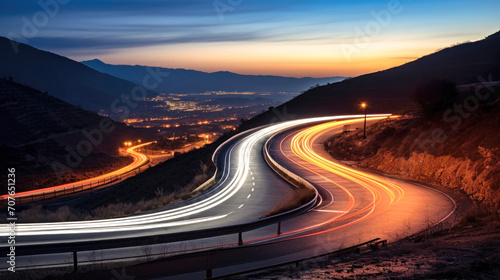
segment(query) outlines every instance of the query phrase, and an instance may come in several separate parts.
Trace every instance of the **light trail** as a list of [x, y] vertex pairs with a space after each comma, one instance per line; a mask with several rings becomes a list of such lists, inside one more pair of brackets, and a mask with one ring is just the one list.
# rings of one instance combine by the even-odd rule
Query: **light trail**
[[[305, 119], [285, 122], [265, 127], [243, 138], [240, 142], [237, 152], [236, 170], [230, 180], [231, 171], [225, 171], [233, 165], [230, 160], [224, 170], [225, 177], [218, 183], [223, 186], [218, 192], [211, 196], [190, 204], [176, 208], [153, 213], [147, 213], [135, 216], [101, 220], [87, 221], [40, 223], [19, 223], [17, 226], [17, 235], [24, 236], [63, 235], [94, 233], [102, 231], [109, 232], [136, 231], [143, 230], [145, 235], [151, 229], [164, 227], [167, 228], [183, 224], [171, 223], [172, 220], [183, 219], [189, 216], [203, 212], [222, 204], [239, 191], [247, 179], [249, 174], [250, 154], [256, 143], [261, 140], [271, 136], [278, 131], [286, 130], [296, 126], [312, 123], [361, 117], [361, 115], [355, 115], [353, 116], [341, 116], [317, 118]], [[230, 214], [228, 210], [221, 209], [220, 214], [214, 216], [222, 218]], [[4, 235], [7, 231], [7, 226], [2, 226], [0, 232]], [[203, 218], [193, 222], [199, 223], [207, 221], [208, 219]], [[230, 149], [229, 153], [233, 153], [234, 146]]]
[[[366, 220], [382, 213], [392, 205], [400, 201], [404, 194], [404, 190], [397, 185], [385, 179], [381, 176], [377, 176], [338, 164], [320, 155], [313, 149], [313, 145], [319, 138], [333, 129], [345, 125], [363, 121], [365, 119], [353, 119], [355, 120], [338, 121], [321, 124], [305, 129], [294, 135], [291, 141], [291, 151], [297, 156], [308, 163], [320, 168], [327, 172], [326, 174], [334, 174], [356, 183], [360, 186], [364, 187], [372, 196], [372, 200], [362, 208], [350, 213], [356, 203], [356, 198], [349, 190], [333, 180], [323, 173], [314, 171], [311, 166], [297, 162], [285, 154], [282, 147], [283, 143], [288, 137], [282, 140], [280, 144], [280, 149], [283, 155], [289, 160], [305, 169], [310, 171], [345, 192], [349, 199], [348, 205], [344, 209], [327, 210], [323, 209], [332, 204], [321, 207], [319, 211], [327, 211], [333, 214], [338, 214], [329, 219], [317, 224], [284, 233], [288, 235], [306, 231], [339, 221], [346, 220], [350, 220], [343, 224], [324, 230], [305, 235], [301, 235], [295, 238], [300, 238], [324, 233], [348, 226]], [[375, 209], [382, 203], [384, 195], [389, 198], [385, 206]], [[384, 119], [388, 116], [383, 117], [374, 117], [368, 119], [370, 120], [377, 120]]]
[[[68, 194], [74, 186], [79, 187], [85, 185], [102, 183], [106, 179], [110, 180], [111, 177], [118, 177], [131, 171], [147, 163], [149, 159], [146, 155], [138, 152], [135, 150], [148, 145], [154, 142], [146, 143], [134, 146], [127, 149], [127, 153], [133, 158], [133, 162], [130, 164], [124, 167], [106, 174], [101, 175], [91, 178], [79, 181], [45, 188], [22, 192], [18, 192], [15, 194], [15, 198], [31, 197], [33, 195], [35, 196], [44, 194], [49, 194], [55, 192], [60, 192], [64, 190], [68, 190]], [[0, 200], [6, 200], [9, 195], [8, 194], [0, 196]]]
[[[185, 206], [153, 213], [147, 213], [129, 217], [93, 221], [31, 224], [17, 224], [17, 235], [25, 235], [19, 245], [45, 245], [86, 241], [93, 241], [129, 237], [153, 236], [163, 229], [184, 226], [171, 233], [204, 229], [196, 224], [213, 221], [217, 224], [204, 225], [204, 228], [236, 225], [233, 213], [239, 212], [237, 224], [254, 221], [255, 217], [246, 214], [246, 209], [256, 207], [248, 202], [241, 204], [241, 195], [225, 204], [222, 203], [230, 198], [245, 184], [244, 191], [258, 192], [253, 181], [247, 180], [253, 177], [256, 170], [250, 171], [250, 154], [255, 158], [262, 145], [255, 145], [260, 141], [265, 140], [272, 141], [272, 136], [301, 125], [310, 125], [336, 120], [336, 122], [317, 125], [289, 134], [280, 142], [279, 149], [287, 159], [296, 164], [300, 168], [291, 168], [291, 172], [303, 172], [303, 168], [315, 174], [312, 179], [322, 192], [332, 197], [332, 201], [326, 201], [315, 208], [286, 222], [287, 231], [281, 231], [280, 235], [273, 230], [267, 230], [264, 236], [260, 234], [245, 240], [245, 244], [270, 243], [277, 241], [297, 240], [300, 244], [302, 238], [324, 234], [312, 240], [320, 247], [331, 237], [334, 242], [350, 240], [352, 234], [363, 236], [363, 230], [377, 229], [370, 235], [382, 238], [386, 232], [377, 228], [386, 224], [384, 220], [393, 221], [388, 223], [388, 230], [394, 232], [408, 218], [419, 218], [418, 211], [425, 207], [424, 199], [436, 198], [436, 192], [430, 190], [430, 196], [419, 194], [414, 184], [402, 183], [408, 194], [401, 203], [404, 194], [403, 190], [383, 177], [364, 173], [331, 161], [328, 156], [320, 156], [324, 151], [318, 147], [313, 147], [321, 136], [332, 132], [333, 128], [339, 128], [344, 124], [354, 123], [361, 120], [353, 119], [363, 117], [359, 115], [309, 119], [293, 121], [267, 127], [242, 137], [229, 146], [231, 138], [218, 148], [225, 147], [222, 177], [218, 184], [197, 201]], [[207, 246], [202, 242], [192, 248], [175, 251], [170, 253], [186, 253], [241, 244], [229, 240], [213, 242]], [[206, 213], [204, 218], [199, 216], [186, 218], [194, 213], [200, 213], [219, 205], [218, 209]], [[456, 208], [456, 203], [453, 210], [444, 214], [439, 222], [448, 218]], [[0, 234], [7, 236], [7, 226], [1, 225]], [[333, 200], [342, 193], [348, 200]], [[287, 142], [289, 151], [283, 151], [285, 139], [291, 139]], [[439, 205], [447, 202], [442, 199], [433, 205]], [[347, 227], [345, 231], [327, 233]], [[333, 175], [346, 179], [336, 181]], [[444, 200], [448, 199], [455, 203], [450, 197], [444, 194]], [[123, 253], [128, 256], [135, 248]], [[370, 195], [363, 198], [363, 190]], [[440, 206], [433, 209], [437, 214]], [[378, 115], [384, 119], [388, 115]], [[351, 182], [343, 186], [347, 179]], [[384, 211], [393, 206], [392, 211]], [[125, 235], [118, 235], [124, 232], [130, 232]], [[344, 119], [352, 119], [348, 121], [340, 121]], [[241, 215], [246, 218], [240, 220]]]

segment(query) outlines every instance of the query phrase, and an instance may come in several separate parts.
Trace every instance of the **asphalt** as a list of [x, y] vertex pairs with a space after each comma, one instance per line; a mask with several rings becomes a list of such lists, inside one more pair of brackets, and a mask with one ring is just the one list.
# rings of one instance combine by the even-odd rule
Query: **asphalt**
[[[236, 246], [237, 236], [230, 235], [185, 242], [175, 242], [161, 249], [158, 245], [152, 249], [154, 253], [162, 251], [185, 253], [191, 249], [222, 245], [230, 248], [194, 256], [191, 261], [170, 259], [129, 268], [132, 275], [151, 278], [175, 275], [174, 279], [183, 279], [177, 274], [183, 274], [186, 279], [205, 278], [205, 268], [212, 267], [214, 276], [305, 258], [333, 251], [375, 238], [395, 240], [406, 234], [417, 232], [449, 215], [454, 210], [454, 203], [447, 195], [424, 186], [370, 174], [370, 180], [356, 177], [352, 174], [335, 173], [312, 163], [292, 150], [292, 139], [308, 128], [300, 128], [281, 133], [273, 137], [270, 150], [271, 156], [283, 166], [312, 183], [320, 192], [322, 201], [314, 210], [281, 223], [281, 235], [276, 235], [276, 226], [269, 226], [242, 234], [245, 246]], [[269, 168], [262, 157], [262, 147], [275, 130], [257, 140], [249, 150], [248, 173], [238, 190], [231, 197], [214, 207], [198, 213], [172, 220], [172, 222], [223, 216], [225, 217], [214, 220], [168, 227], [148, 228], [131, 231], [105, 233], [101, 232], [80, 234], [21, 236], [17, 238], [21, 242], [73, 242], [77, 240], [86, 240], [160, 234], [208, 229], [225, 225], [235, 225], [256, 220], [263, 214], [273, 208], [275, 204], [291, 193], [292, 188]], [[219, 194], [229, 182], [239, 176], [238, 169], [241, 164], [241, 150], [246, 148], [243, 140], [252, 135], [248, 132], [231, 141], [220, 150], [216, 162], [221, 171], [217, 177], [217, 184], [198, 198], [160, 210], [164, 211], [186, 207]], [[324, 150], [323, 142], [334, 134], [341, 132], [342, 126], [337, 126], [317, 134], [310, 144], [314, 153], [335, 163]], [[105, 257], [121, 257], [141, 248], [108, 250]], [[47, 259], [68, 258], [64, 253]], [[380, 181], [389, 185], [389, 190], [380, 186]], [[359, 126], [362, 122], [358, 120], [355, 125]]]

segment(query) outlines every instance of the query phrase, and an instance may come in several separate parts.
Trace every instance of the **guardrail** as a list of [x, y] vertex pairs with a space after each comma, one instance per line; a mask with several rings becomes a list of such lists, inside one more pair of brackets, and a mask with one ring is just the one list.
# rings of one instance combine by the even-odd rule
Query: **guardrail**
[[300, 259], [292, 261], [284, 262], [277, 264], [239, 272], [230, 274], [222, 275], [216, 277], [212, 277], [212, 268], [206, 268], [206, 279], [223, 279], [249, 273], [251, 273], [265, 270], [284, 266], [289, 265], [293, 265], [296, 267], [298, 267], [302, 261], [303, 262], [324, 257], [328, 256], [332, 256], [345, 254], [352, 253], [360, 253], [363, 246], [366, 246], [366, 250], [374, 250], [379, 248], [379, 244], [383, 247], [387, 247], [387, 240], [383, 240], [379, 238], [377, 238], [358, 244], [345, 248], [331, 252], [326, 253], [311, 257], [305, 258]]
[[[64, 188], [62, 190], [58, 190], [43, 192], [39, 194], [27, 196], [15, 196], [16, 201], [16, 205], [49, 199], [80, 192], [95, 189], [105, 185], [125, 179], [136, 175], [142, 171], [148, 169], [149, 167], [141, 168], [145, 165], [148, 164], [149, 160], [143, 165], [130, 171], [120, 175], [112, 175], [103, 179], [91, 181], [87, 184], [78, 184], [76, 183], [70, 187]], [[0, 201], [0, 207], [7, 206], [7, 199], [3, 199], [5, 200]]]
[[[271, 157], [268, 150], [270, 141], [277, 134], [273, 134], [265, 143], [263, 149], [263, 154], [268, 165], [282, 177], [296, 187], [304, 186], [315, 191], [315, 197], [310, 201], [300, 207], [279, 214], [243, 224], [185, 232], [172, 233], [150, 236], [127, 237], [89, 241], [71, 242], [66, 243], [60, 242], [53, 244], [43, 244], [29, 245], [17, 244], [16, 249], [16, 253], [24, 256], [29, 255], [39, 255], [57, 253], [73, 253], [74, 268], [77, 269], [78, 263], [78, 252], [141, 246], [199, 239], [235, 234], [237, 234], [237, 244], [241, 246], [244, 244], [242, 233], [275, 224], [277, 227], [276, 234], [281, 235], [281, 223], [286, 220], [292, 218], [305, 212], [312, 208], [316, 203], [319, 196], [318, 192], [311, 183], [284, 168]], [[227, 140], [216, 149], [211, 159], [216, 163], [218, 153], [226, 145], [237, 137], [243, 137], [240, 133]], [[205, 182], [202, 186], [213, 182], [217, 175], [217, 169], [215, 175]], [[246, 134], [261, 128], [261, 127], [244, 132]], [[105, 181], [108, 183], [112, 181]]]
[[242, 134], [247, 134], [251, 132], [259, 129], [263, 127], [259, 127], [257, 128], [251, 129], [241, 133], [235, 135], [231, 137], [225, 141], [220, 145], [217, 147], [212, 156], [212, 161], [215, 165], [216, 169], [214, 173], [214, 175], [201, 185], [191, 192], [194, 193], [200, 191], [204, 189], [211, 184], [216, 182], [217, 173], [218, 169], [217, 162], [217, 156], [222, 148], [225, 146], [230, 142], [239, 137], [242, 137]]
[[270, 156], [269, 151], [269, 147], [270, 143], [275, 136], [282, 132], [278, 132], [270, 137], [265, 143], [263, 153], [264, 153], [264, 157], [268, 165], [285, 180], [294, 186], [300, 188], [303, 186], [315, 192], [315, 196], [313, 200], [316, 201], [319, 195], [317, 189], [309, 182], [303, 178], [285, 168], [278, 163]]
[[[243, 224], [187, 232], [173, 233], [151, 236], [129, 237], [125, 238], [97, 240], [66, 243], [62, 242], [55, 244], [27, 245], [18, 244], [15, 251], [24, 255], [34, 255], [69, 252], [73, 252], [75, 259], [78, 251], [88, 251], [127, 247], [131, 247], [190, 240], [228, 235], [233, 234], [237, 234], [237, 240], [239, 245], [243, 245], [242, 233], [274, 224], [277, 224], [277, 235], [281, 235], [281, 222], [301, 214], [307, 211], [315, 205], [318, 195], [316, 190], [316, 195], [314, 199], [300, 207], [279, 214]], [[278, 168], [282, 172], [286, 172], [289, 176], [293, 174], [282, 167], [270, 157], [265, 144], [264, 148], [266, 160], [272, 162], [274, 168]], [[241, 135], [236, 135], [227, 140], [217, 148], [213, 155], [212, 159], [215, 160], [222, 147]], [[316, 189], [305, 180], [303, 184], [309, 184], [309, 187]], [[212, 178], [203, 184], [205, 184], [215, 178], [217, 174]], [[298, 179], [295, 174], [295, 179]]]

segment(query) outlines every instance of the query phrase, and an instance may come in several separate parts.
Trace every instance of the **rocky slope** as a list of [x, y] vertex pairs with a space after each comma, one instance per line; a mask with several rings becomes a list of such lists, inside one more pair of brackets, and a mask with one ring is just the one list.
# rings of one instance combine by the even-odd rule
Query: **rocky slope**
[[438, 114], [432, 119], [426, 119], [421, 117], [396, 119], [380, 122], [367, 129], [367, 139], [362, 139], [362, 131], [338, 137], [326, 144], [331, 155], [338, 159], [352, 161], [356, 161], [359, 166], [397, 175], [407, 179], [413, 180], [460, 190], [474, 200], [481, 202], [497, 211], [500, 209], [500, 103], [497, 101], [480, 108], [461, 121], [460, 125], [452, 126]]

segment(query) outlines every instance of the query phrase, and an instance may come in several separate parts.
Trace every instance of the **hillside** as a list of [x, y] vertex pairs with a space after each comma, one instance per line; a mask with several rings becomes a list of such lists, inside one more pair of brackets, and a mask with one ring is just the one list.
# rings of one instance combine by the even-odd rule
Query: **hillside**
[[168, 74], [158, 86], [156, 90], [165, 93], [202, 93], [208, 91], [223, 91], [232, 92], [236, 91], [245, 92], [264, 92], [268, 93], [289, 92], [298, 93], [318, 84], [324, 84], [337, 82], [343, 80], [343, 77], [316, 78], [296, 78], [273, 76], [242, 75], [229, 72], [220, 72], [210, 73], [192, 70], [165, 68], [157, 68], [137, 65], [133, 66], [129, 65], [115, 65], [107, 64], [97, 59], [86, 61], [81, 63], [98, 71], [112, 75], [116, 77], [130, 81], [137, 84], [142, 84], [144, 77], [148, 72], [148, 68], [166, 75]]
[[[18, 191], [47, 187], [60, 183], [74, 181], [82, 178], [82, 174], [90, 175], [99, 174], [107, 170], [128, 164], [131, 160], [118, 156], [117, 146], [125, 139], [132, 139], [144, 136], [142, 131], [128, 127], [124, 124], [107, 120], [109, 127], [114, 127], [113, 131], [103, 134], [102, 141], [95, 141], [90, 154], [81, 157], [82, 162], [73, 167], [67, 163], [68, 152], [77, 150], [78, 144], [83, 141], [89, 139], [85, 136], [84, 131], [90, 132], [100, 128], [104, 118], [93, 112], [86, 111], [35, 89], [4, 79], [0, 79], [0, 129], [1, 133], [0, 142], [0, 151], [2, 155], [1, 168], [4, 169], [12, 167], [16, 168]], [[76, 171], [73, 173], [65, 172], [58, 175], [52, 166], [56, 161]], [[3, 180], [6, 173], [1, 175]], [[0, 192], [5, 193], [6, 189]]]
[[77, 62], [62, 56], [52, 53], [40, 50], [24, 44], [18, 44], [18, 53], [12, 46], [13, 42], [6, 38], [0, 36], [0, 78], [11, 78], [20, 83], [48, 93], [73, 105], [79, 105], [84, 109], [96, 111], [101, 110], [110, 111], [112, 102], [123, 94], [130, 94], [132, 90], [136, 85], [130, 82], [99, 72]]
[[398, 67], [345, 80], [341, 82], [312, 89], [271, 111], [266, 112], [245, 123], [243, 129], [268, 123], [274, 120], [282, 120], [287, 118], [342, 114], [360, 113], [359, 103], [363, 101], [368, 103], [368, 113], [396, 113], [412, 105], [410, 95], [419, 84], [433, 78], [447, 78], [458, 84], [464, 84], [480, 82], [479, 77], [489, 80], [498, 81], [500, 77], [500, 31], [482, 40], [475, 42], [462, 44], [439, 51]]
[[[498, 192], [500, 181], [500, 86], [488, 88], [481, 88], [481, 95], [489, 97], [481, 101], [475, 110], [468, 111], [461, 118], [459, 113], [445, 114], [446, 109], [440, 110], [433, 115], [398, 119], [380, 122], [367, 128], [367, 139], [363, 139], [363, 132], [359, 131], [353, 134], [340, 136], [326, 144], [328, 150], [333, 157], [342, 160], [357, 161], [360, 166], [399, 176], [408, 179], [459, 190], [467, 195], [472, 199], [488, 207], [496, 213], [500, 211], [500, 196]], [[463, 104], [477, 94], [478, 90], [472, 89], [463, 93], [453, 100], [453, 104]]]

